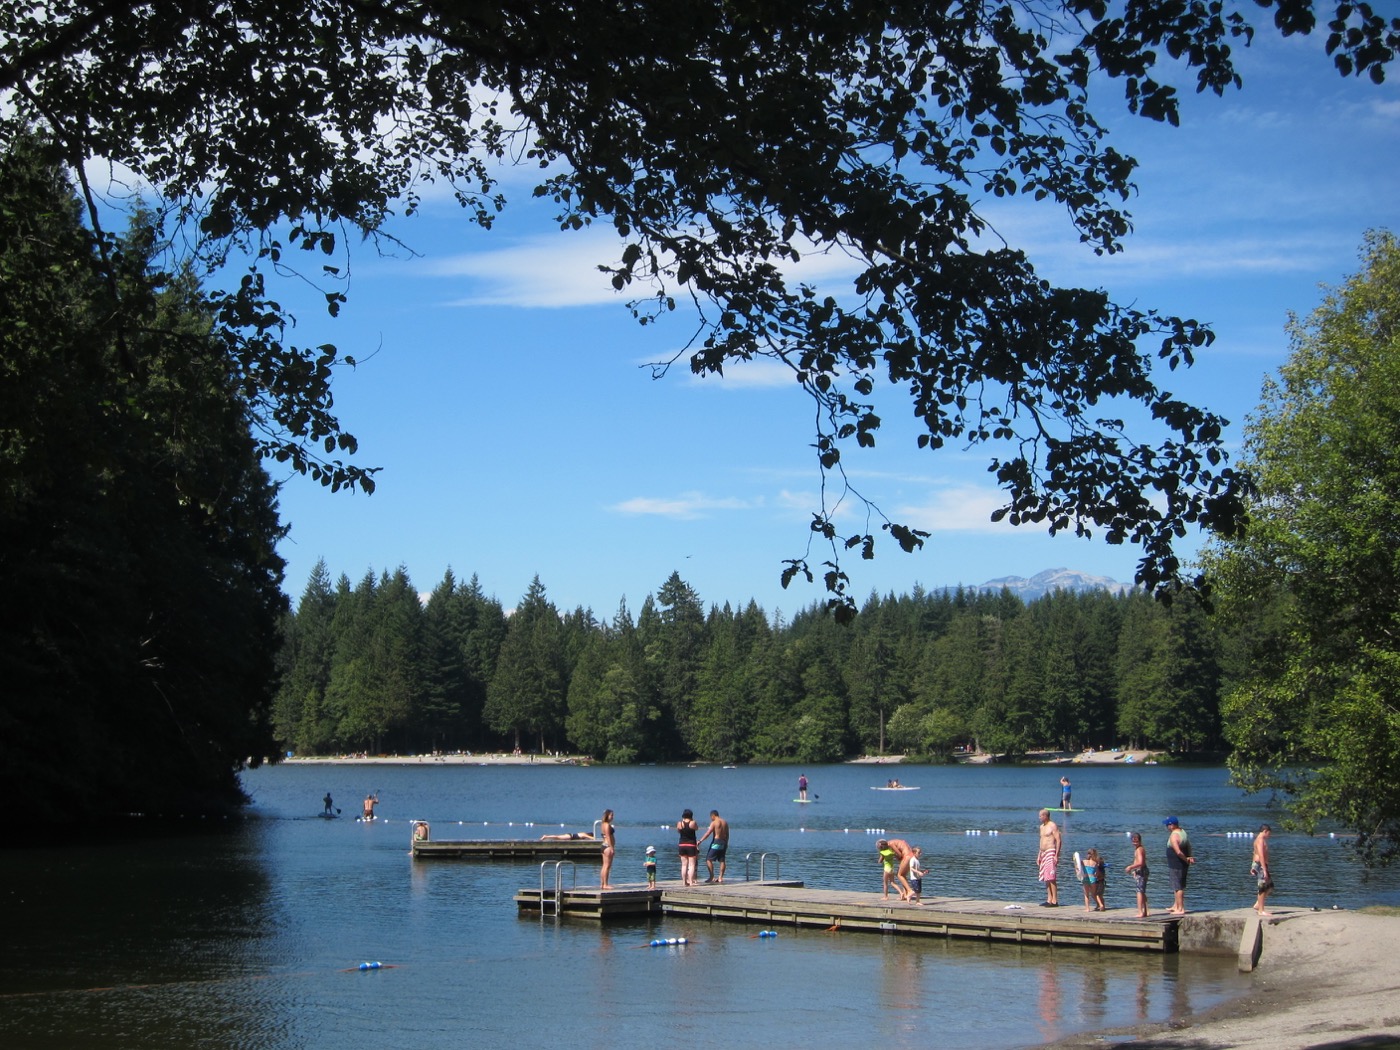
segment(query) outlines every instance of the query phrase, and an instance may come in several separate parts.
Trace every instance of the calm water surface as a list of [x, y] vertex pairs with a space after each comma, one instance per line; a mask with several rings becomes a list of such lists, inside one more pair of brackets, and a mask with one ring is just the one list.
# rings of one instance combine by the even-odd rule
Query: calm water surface
[[[923, 846], [931, 869], [925, 895], [974, 895], [1030, 905], [1043, 898], [1034, 874], [1036, 808], [1057, 803], [1059, 768], [839, 766], [808, 768], [813, 804], [794, 805], [797, 767], [685, 768], [476, 767], [428, 763], [397, 766], [285, 766], [249, 773], [244, 782], [256, 802], [247, 819], [201, 834], [72, 848], [30, 847], [0, 851], [4, 916], [0, 945], [0, 1047], [15, 1050], [455, 1047], [563, 1040], [574, 1045], [656, 1044], [949, 1046], [1016, 1047], [1203, 1010], [1249, 988], [1230, 960], [1010, 946], [783, 928], [776, 938], [757, 938], [755, 927], [670, 918], [607, 924], [518, 917], [511, 896], [518, 887], [540, 882], [532, 863], [413, 862], [407, 854], [410, 819], [428, 819], [437, 838], [508, 838], [590, 828], [606, 806], [617, 810], [619, 847], [613, 881], [641, 881], [643, 848], [657, 845], [664, 879], [676, 877], [673, 824], [682, 809], [719, 810], [733, 823], [730, 878], [743, 878], [746, 854], [770, 853], [784, 875], [821, 887], [879, 890], [876, 834], [897, 834]], [[1222, 769], [1159, 767], [1070, 769], [1079, 813], [1061, 814], [1067, 851], [1097, 846], [1120, 871], [1130, 858], [1125, 832], [1143, 831], [1155, 869], [1151, 906], [1165, 908], [1162, 816], [1179, 815], [1200, 857], [1187, 898], [1191, 908], [1238, 908], [1252, 903], [1247, 832], [1272, 815], [1264, 802], [1228, 788]], [[1365, 882], [1337, 839], [1274, 834], [1278, 905], [1310, 908], [1400, 902], [1400, 872]], [[352, 819], [367, 791], [380, 793], [380, 820], [368, 825]], [[1131, 883], [1120, 875], [1108, 885], [1110, 907], [1132, 907]], [[345, 815], [330, 822], [317, 817], [327, 790]], [[920, 791], [871, 791], [893, 773]], [[686, 936], [686, 947], [646, 948], [658, 936]], [[1066, 867], [1063, 899], [1079, 899]], [[584, 865], [577, 882], [596, 883], [596, 868]], [[389, 964], [380, 971], [359, 972], [363, 960]]]

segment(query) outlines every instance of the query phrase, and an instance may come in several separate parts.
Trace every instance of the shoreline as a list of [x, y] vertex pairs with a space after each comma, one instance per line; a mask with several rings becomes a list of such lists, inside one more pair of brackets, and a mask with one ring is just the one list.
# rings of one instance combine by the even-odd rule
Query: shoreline
[[1400, 985], [1400, 916], [1339, 910], [1290, 912], [1263, 926], [1263, 948], [1251, 978], [1255, 987], [1245, 994], [1201, 1013], [1170, 1021], [1076, 1034], [1049, 1044], [1062, 1050], [1103, 1046], [1106, 1040], [1144, 1048], [1180, 1048], [1184, 1050], [1306, 1050], [1324, 1047], [1330, 1050], [1383, 1050], [1400, 1047], [1400, 1002], [1394, 993]]
[[[476, 765], [483, 766], [506, 765], [538, 766], [559, 765], [585, 766], [595, 764], [592, 756], [567, 754], [549, 755], [485, 752], [405, 755], [354, 755], [281, 757], [276, 764], [365, 765]], [[1062, 752], [1033, 752], [1026, 756], [1026, 764], [1071, 765], [1154, 764], [1161, 752], [1135, 749], [1076, 753]], [[867, 765], [903, 765], [907, 756], [906, 755], [862, 756], [836, 764]], [[999, 756], [982, 753], [966, 757], [961, 764], [990, 764]], [[682, 766], [711, 766], [725, 769], [720, 762], [692, 762], [667, 763]], [[786, 762], [779, 764], [797, 767], [800, 763]]]

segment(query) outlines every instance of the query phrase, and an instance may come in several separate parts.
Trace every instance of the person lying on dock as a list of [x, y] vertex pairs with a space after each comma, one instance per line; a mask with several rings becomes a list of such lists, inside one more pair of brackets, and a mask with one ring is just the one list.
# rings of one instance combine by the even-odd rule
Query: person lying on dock
[[595, 840], [595, 835], [590, 832], [573, 832], [564, 834], [546, 834], [540, 836], [540, 840], [567, 841], [572, 840]]

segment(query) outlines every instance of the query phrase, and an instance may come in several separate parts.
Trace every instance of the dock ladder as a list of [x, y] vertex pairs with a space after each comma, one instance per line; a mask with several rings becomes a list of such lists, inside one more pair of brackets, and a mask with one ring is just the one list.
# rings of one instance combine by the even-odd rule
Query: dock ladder
[[557, 919], [562, 914], [562, 900], [563, 890], [562, 879], [563, 869], [566, 864], [571, 872], [571, 889], [576, 887], [577, 869], [574, 861], [566, 859], [562, 859], [551, 862], [547, 861], [540, 864], [540, 917], [542, 922], [545, 915], [546, 907], [546, 871], [552, 863], [554, 870], [554, 915]]
[[[780, 878], [780, 853], [765, 851], [758, 854], [759, 881], [765, 881], [765, 868], [767, 859], [771, 857], [774, 862], [774, 879]], [[752, 881], [750, 869], [751, 862], [755, 854], [751, 852], [745, 855], [745, 881]]]

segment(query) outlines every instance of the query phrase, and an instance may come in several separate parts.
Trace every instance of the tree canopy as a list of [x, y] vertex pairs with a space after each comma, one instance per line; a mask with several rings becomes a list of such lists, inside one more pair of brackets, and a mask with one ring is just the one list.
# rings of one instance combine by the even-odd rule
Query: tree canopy
[[254, 448], [234, 366], [215, 337], [196, 282], [187, 271], [164, 272], [157, 264], [161, 248], [149, 225], [137, 221], [123, 238], [92, 238], [64, 170], [44, 161], [37, 143], [21, 140], [0, 153], [0, 594], [0, 794], [12, 808], [42, 822], [130, 813], [187, 813], [231, 806], [242, 798], [235, 773], [251, 755], [256, 763], [273, 750], [270, 713], [279, 617], [285, 609], [274, 489]]
[[[1194, 522], [1232, 535], [1240, 519], [1243, 478], [1226, 464], [1221, 419], [1158, 388], [1153, 369], [1189, 364], [1212, 334], [1196, 321], [1117, 303], [1103, 290], [1054, 286], [977, 211], [979, 197], [1027, 196], [1062, 210], [1075, 235], [1096, 252], [1118, 252], [1127, 233], [1134, 161], [1106, 144], [1100, 90], [1116, 84], [1130, 113], [1175, 123], [1178, 99], [1159, 67], [1174, 62], [1215, 93], [1238, 83], [1230, 51], [1255, 31], [1243, 12], [1200, 0], [1108, 4], [1101, 0], [951, 0], [662, 4], [647, 0], [528, 0], [498, 4], [357, 0], [157, 0], [135, 5], [19, 1], [0, 11], [0, 136], [39, 125], [75, 171], [104, 160], [169, 209], [207, 266], [251, 259], [234, 286], [209, 296], [209, 307], [236, 363], [263, 452], [335, 487], [373, 487], [373, 471], [342, 459], [357, 447], [331, 410], [330, 376], [345, 360], [328, 344], [302, 348], [283, 342], [289, 320], [267, 291], [267, 273], [291, 267], [322, 282], [332, 312], [342, 303], [346, 235], [379, 237], [392, 214], [413, 211], [429, 183], [450, 184], [469, 221], [488, 227], [501, 206], [500, 165], [533, 164], [564, 229], [606, 221], [619, 235], [612, 276], [643, 323], [686, 304], [697, 319], [687, 363], [701, 373], [760, 355], [783, 362], [818, 407], [813, 442], [825, 485], [803, 551], [787, 561], [783, 581], [820, 572], [838, 612], [853, 612], [842, 552], [872, 556], [881, 533], [908, 551], [926, 536], [876, 509], [848, 533], [836, 513], [854, 492], [843, 470], [846, 449], [874, 445], [886, 401], [908, 396], [922, 446], [984, 446], [1006, 501], [997, 516], [1139, 545], [1138, 580], [1151, 588], [1175, 586], [1183, 572], [1171, 545]], [[1282, 33], [1312, 32], [1325, 9], [1328, 48], [1341, 72], [1381, 79], [1400, 39], [1400, 20], [1381, 18], [1367, 3], [1255, 0]], [[836, 293], [801, 283], [789, 264], [816, 252], [845, 252], [862, 266], [852, 287]], [[84, 184], [94, 221], [102, 212], [96, 192]], [[1134, 406], [1154, 424], [1129, 430]]]
[[1366, 860], [1390, 861], [1400, 855], [1400, 539], [1400, 242], [1392, 233], [1369, 234], [1362, 250], [1363, 270], [1332, 291], [1316, 312], [1290, 323], [1291, 354], [1287, 363], [1265, 386], [1261, 405], [1247, 427], [1246, 463], [1259, 487], [1249, 505], [1250, 525], [1242, 538], [1215, 546], [1209, 565], [1226, 612], [1242, 625], [1238, 671], [1223, 707], [1236, 779], [1247, 788], [1282, 791], [1302, 827], [1334, 822], [1357, 832], [1357, 848]]

